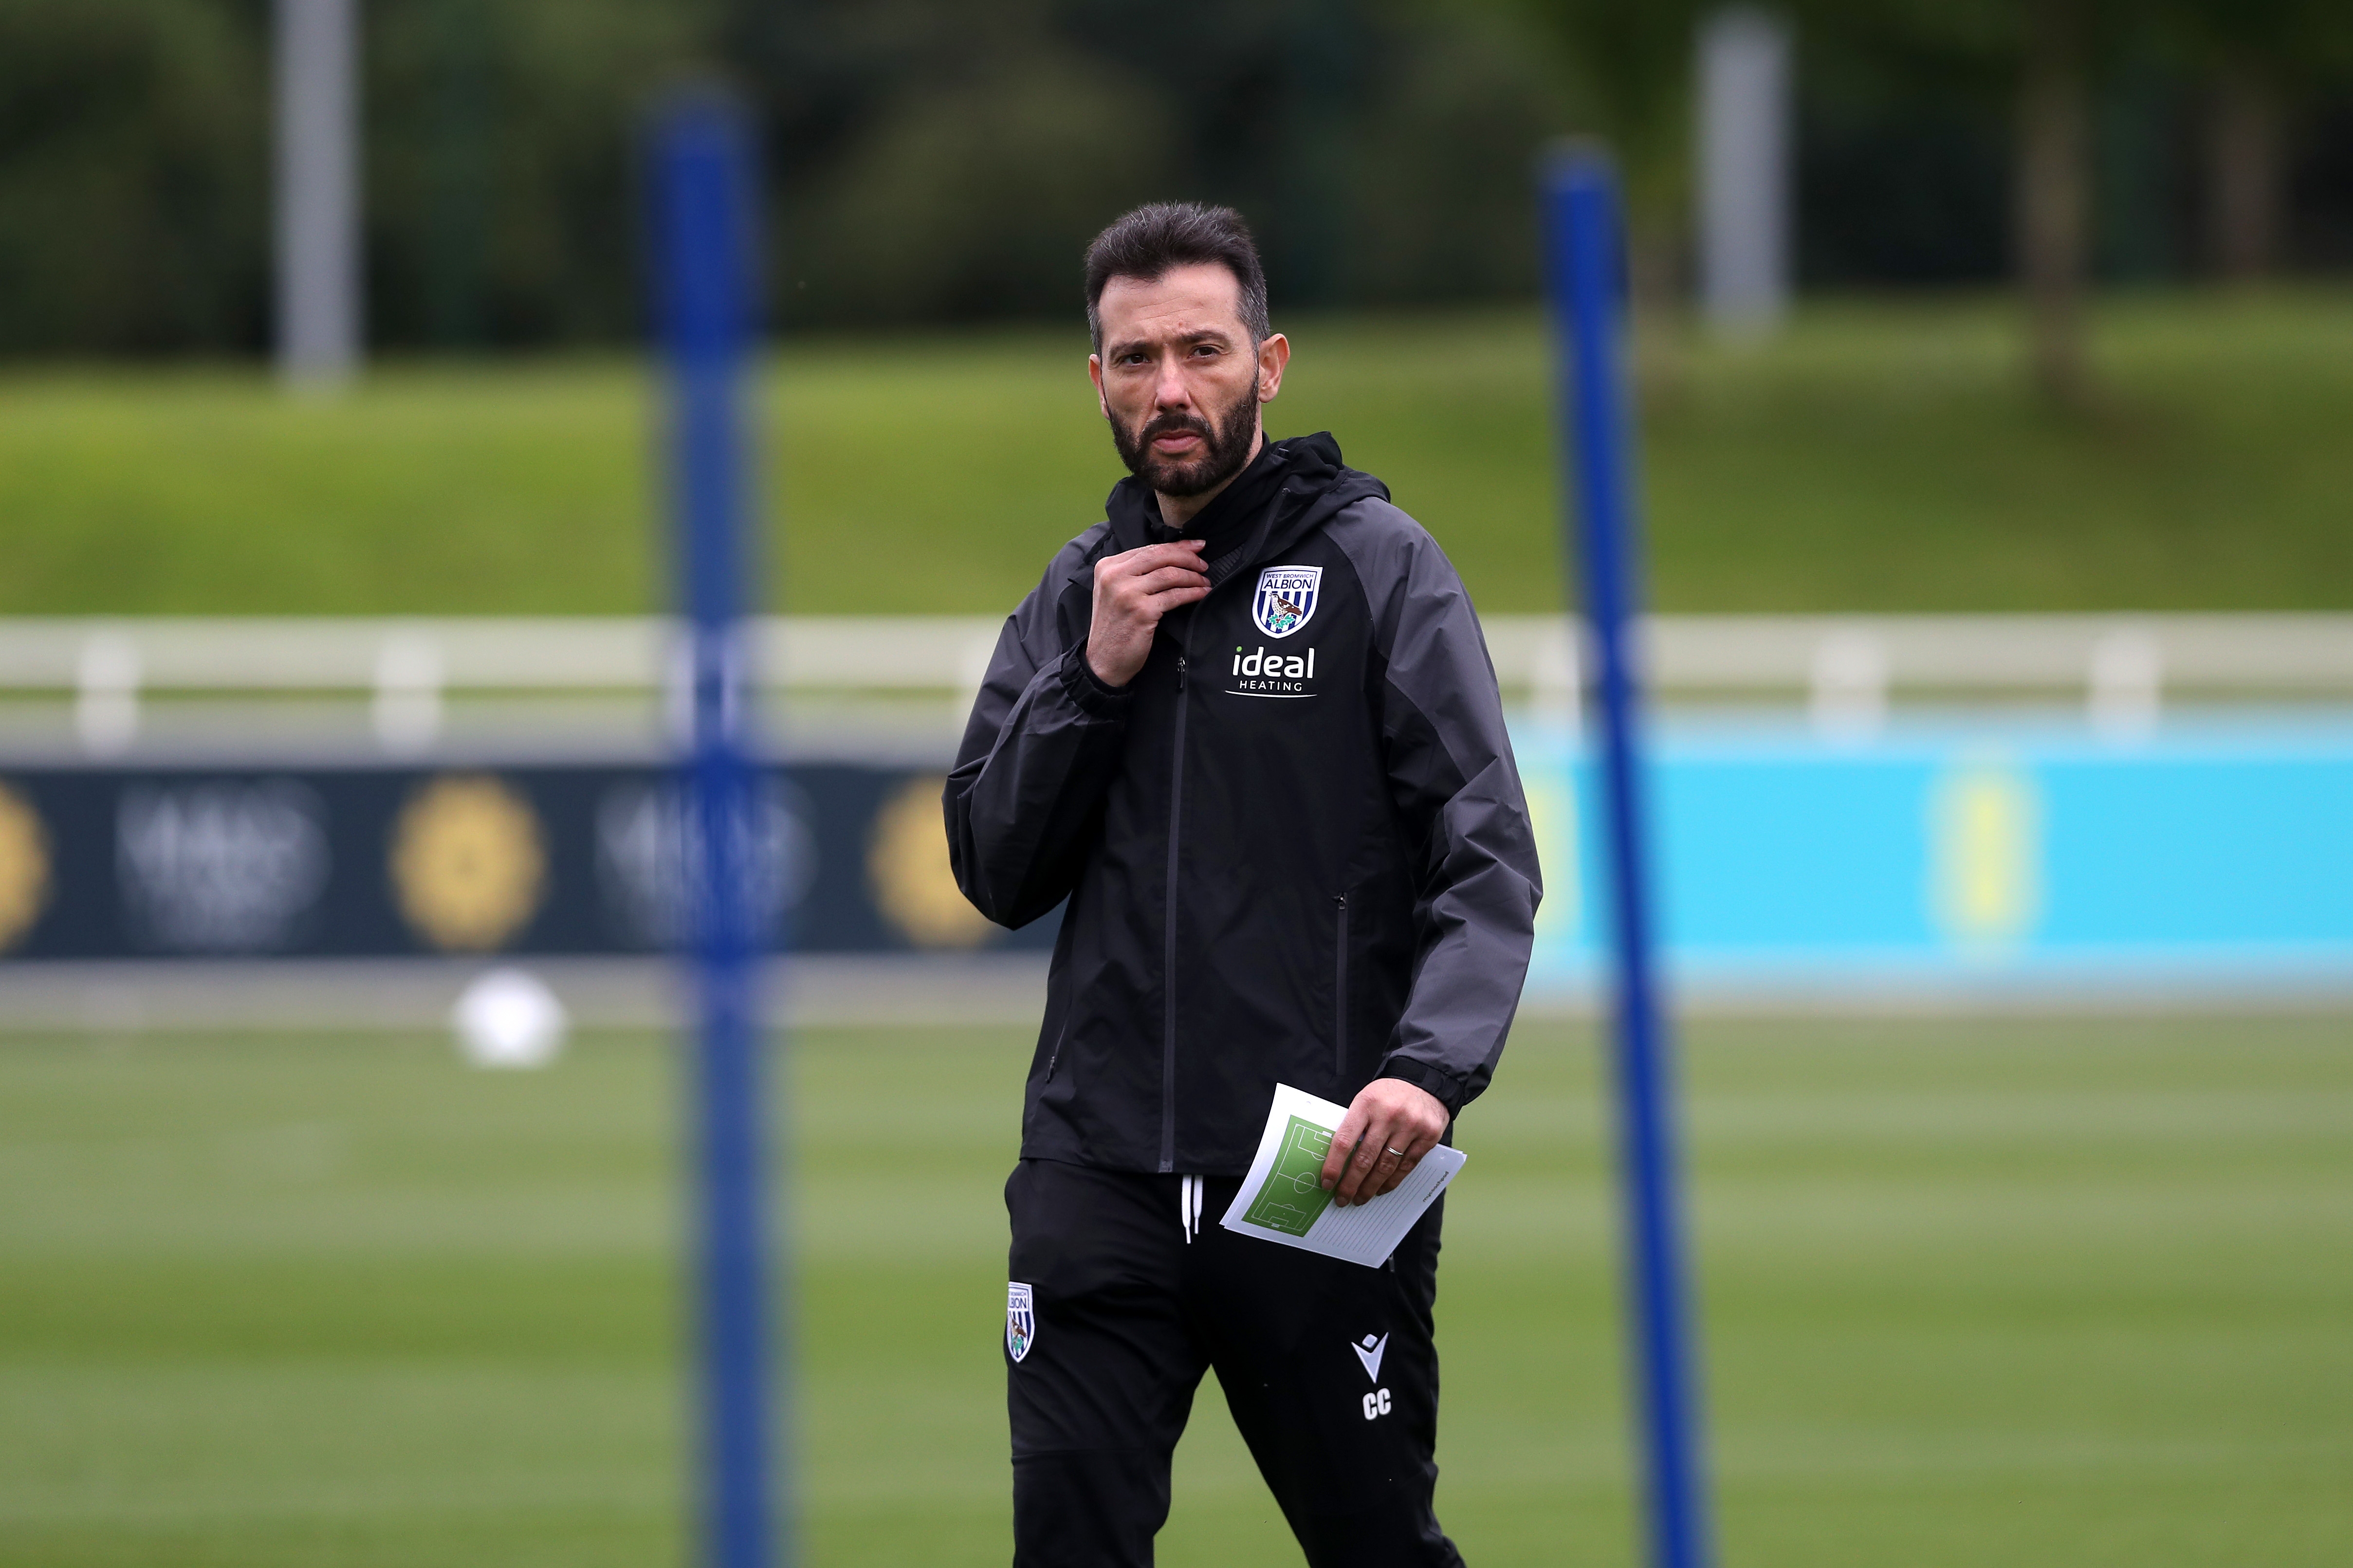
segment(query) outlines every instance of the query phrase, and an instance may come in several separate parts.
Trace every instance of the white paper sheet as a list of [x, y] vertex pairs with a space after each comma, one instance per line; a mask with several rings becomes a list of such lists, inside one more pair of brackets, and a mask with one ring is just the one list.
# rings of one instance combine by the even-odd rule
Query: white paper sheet
[[1377, 1268], [1467, 1161], [1464, 1153], [1444, 1145], [1432, 1149], [1396, 1189], [1365, 1204], [1341, 1208], [1320, 1185], [1319, 1172], [1347, 1108], [1279, 1084], [1260, 1145], [1240, 1192], [1219, 1223], [1228, 1230]]

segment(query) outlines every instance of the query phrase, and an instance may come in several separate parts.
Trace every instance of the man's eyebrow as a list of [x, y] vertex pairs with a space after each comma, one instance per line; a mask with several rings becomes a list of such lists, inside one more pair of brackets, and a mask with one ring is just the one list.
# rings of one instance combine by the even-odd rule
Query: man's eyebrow
[[[1185, 346], [1205, 342], [1229, 343], [1235, 341], [1233, 333], [1227, 330], [1212, 326], [1204, 326], [1186, 332], [1176, 334], [1169, 340]], [[1140, 349], [1148, 349], [1156, 340], [1139, 339], [1113, 342], [1105, 351], [1108, 356], [1117, 357]]]

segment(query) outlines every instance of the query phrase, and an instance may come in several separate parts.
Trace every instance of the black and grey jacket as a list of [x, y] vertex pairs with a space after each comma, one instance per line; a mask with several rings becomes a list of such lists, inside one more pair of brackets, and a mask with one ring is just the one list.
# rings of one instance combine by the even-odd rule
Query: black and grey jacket
[[1486, 1086], [1505, 1040], [1528, 963], [1540, 883], [1530, 824], [1481, 629], [1458, 575], [1432, 539], [1322, 434], [1271, 445], [1186, 532], [1208, 541], [1210, 595], [1163, 620], [1146, 665], [1126, 688], [1104, 687], [1084, 661], [1095, 562], [1164, 538], [1152, 495], [1132, 479], [1113, 492], [1108, 520], [1071, 541], [1004, 627], [944, 794], [951, 858], [961, 889], [989, 919], [1019, 927], [1069, 899], [1052, 962], [1045, 1020], [1026, 1089], [1023, 1155], [1130, 1171], [1240, 1175], [1248, 1169], [1277, 1081], [1345, 1102], [1376, 1076], [1415, 1082], [1457, 1110]]

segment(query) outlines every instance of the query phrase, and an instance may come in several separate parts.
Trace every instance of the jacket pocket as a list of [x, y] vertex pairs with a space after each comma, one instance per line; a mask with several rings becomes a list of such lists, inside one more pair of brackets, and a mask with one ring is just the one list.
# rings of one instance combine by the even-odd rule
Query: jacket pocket
[[1348, 902], [1345, 893], [1335, 897], [1336, 934], [1335, 946], [1334, 1011], [1334, 1069], [1335, 1081], [1344, 1087], [1348, 1075]]

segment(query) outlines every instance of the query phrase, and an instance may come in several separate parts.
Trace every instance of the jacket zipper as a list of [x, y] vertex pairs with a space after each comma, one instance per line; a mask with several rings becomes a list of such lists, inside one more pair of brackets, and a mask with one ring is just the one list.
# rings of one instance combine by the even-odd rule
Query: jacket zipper
[[1164, 1049], [1162, 1137], [1158, 1172], [1173, 1173], [1176, 1128], [1176, 973], [1177, 934], [1179, 847], [1182, 775], [1187, 711], [1187, 658], [1180, 647], [1176, 661], [1177, 700], [1175, 722], [1169, 817], [1164, 955]]
[[1345, 1089], [1347, 1071], [1347, 1026], [1348, 1005], [1347, 973], [1348, 948], [1348, 908], [1346, 895], [1335, 895], [1336, 921], [1335, 1022], [1335, 1078]]
[[1042, 1082], [1051, 1083], [1060, 1055], [1067, 1039], [1068, 1021], [1067, 1016], [1063, 1025], [1058, 1032], [1054, 1047], [1049, 1059]]

